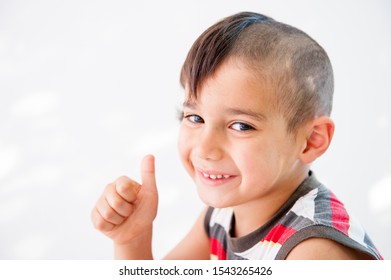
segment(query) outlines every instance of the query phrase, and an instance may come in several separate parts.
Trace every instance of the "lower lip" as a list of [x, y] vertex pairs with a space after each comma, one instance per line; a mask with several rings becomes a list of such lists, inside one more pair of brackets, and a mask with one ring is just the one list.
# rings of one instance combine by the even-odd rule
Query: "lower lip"
[[235, 177], [236, 176], [231, 176], [227, 178], [222, 178], [212, 179], [208, 177], [205, 177], [202, 172], [198, 171], [198, 174], [201, 179], [201, 181], [208, 185], [215, 186], [217, 186], [222, 185], [228, 182], [233, 180]]

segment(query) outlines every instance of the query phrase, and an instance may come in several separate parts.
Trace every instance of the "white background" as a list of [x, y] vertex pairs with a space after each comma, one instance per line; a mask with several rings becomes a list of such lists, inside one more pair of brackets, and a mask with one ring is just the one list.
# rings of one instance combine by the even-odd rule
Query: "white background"
[[182, 101], [183, 92], [179, 85], [179, 72], [188, 49], [201, 32], [221, 18], [245, 10], [260, 12], [301, 29], [318, 41], [327, 51], [334, 67], [336, 84], [333, 118], [336, 123], [336, 132], [331, 148], [313, 167], [319, 179], [328, 185], [362, 223], [385, 258], [391, 258], [391, 243], [388, 238], [391, 232], [391, 116], [391, 70], [391, 3], [385, 0], [349, 1], [260, 1], [124, 1], [56, 1], [46, 0], [36, 1], [0, 0], [0, 259], [112, 259], [112, 242], [95, 230], [90, 221], [90, 211], [105, 185], [123, 174], [139, 180], [140, 159], [147, 153], [155, 153], [160, 202], [154, 237], [155, 256], [160, 259], [190, 228], [202, 207], [194, 187], [179, 161], [176, 149], [178, 122], [175, 114]]

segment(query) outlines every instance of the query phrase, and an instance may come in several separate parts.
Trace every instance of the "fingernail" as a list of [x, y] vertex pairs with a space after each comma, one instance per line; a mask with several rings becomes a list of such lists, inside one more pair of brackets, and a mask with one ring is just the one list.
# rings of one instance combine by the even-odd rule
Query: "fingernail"
[[138, 194], [141, 189], [142, 186], [139, 184], [137, 184], [136, 187], [136, 194]]

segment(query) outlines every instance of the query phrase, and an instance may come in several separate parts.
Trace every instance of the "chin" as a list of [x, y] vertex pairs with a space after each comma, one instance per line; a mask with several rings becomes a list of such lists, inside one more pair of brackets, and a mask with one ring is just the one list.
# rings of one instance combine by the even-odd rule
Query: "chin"
[[231, 207], [231, 204], [221, 200], [222, 199], [218, 197], [214, 197], [208, 194], [200, 194], [199, 192], [199, 196], [203, 203], [208, 206], [215, 208], [224, 208]]

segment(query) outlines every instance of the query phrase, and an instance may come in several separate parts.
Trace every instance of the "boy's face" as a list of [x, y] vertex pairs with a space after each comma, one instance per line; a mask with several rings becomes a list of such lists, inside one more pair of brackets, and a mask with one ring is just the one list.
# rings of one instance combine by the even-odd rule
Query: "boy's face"
[[263, 82], [243, 64], [239, 60], [230, 59], [222, 64], [211, 78], [207, 79], [199, 90], [197, 100], [188, 99], [184, 102], [183, 115], [178, 145], [181, 159], [186, 169], [195, 182], [201, 199], [208, 205], [219, 208], [241, 205], [251, 202], [258, 202], [267, 197], [274, 199], [276, 195], [291, 191], [304, 179], [299, 174], [304, 170], [298, 156], [303, 149], [303, 137], [287, 134], [285, 119], [275, 111], [271, 88]]

